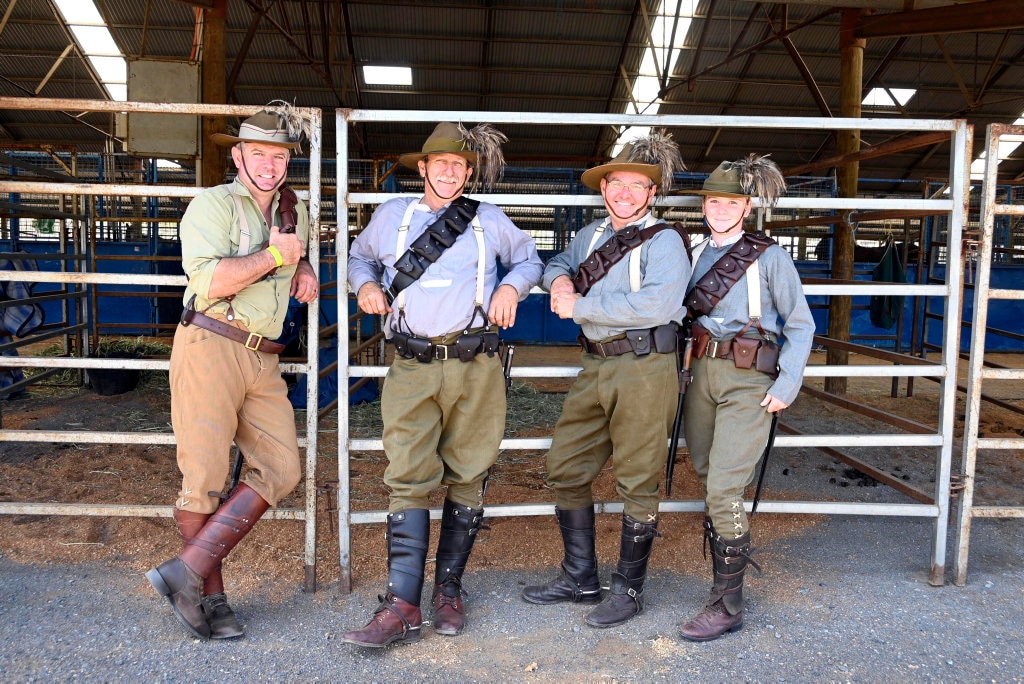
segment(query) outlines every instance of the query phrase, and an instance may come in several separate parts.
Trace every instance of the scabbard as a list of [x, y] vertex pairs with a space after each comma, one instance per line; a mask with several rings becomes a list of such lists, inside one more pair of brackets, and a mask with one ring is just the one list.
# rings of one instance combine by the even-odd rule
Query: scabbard
[[772, 420], [766, 445], [761, 458], [761, 467], [756, 487], [750, 515], [753, 516], [756, 511], [759, 501], [768, 460], [774, 443], [778, 420], [779, 411], [772, 414]]
[[678, 440], [682, 422], [684, 394], [680, 393], [678, 399], [677, 407], [671, 436], [668, 449], [668, 456], [666, 464], [666, 498], [668, 498], [671, 494]]

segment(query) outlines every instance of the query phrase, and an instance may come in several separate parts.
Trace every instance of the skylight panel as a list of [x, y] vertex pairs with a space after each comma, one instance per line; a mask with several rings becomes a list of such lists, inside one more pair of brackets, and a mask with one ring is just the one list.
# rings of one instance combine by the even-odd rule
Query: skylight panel
[[[651, 13], [651, 31], [650, 42], [642, 58], [639, 73], [632, 86], [632, 100], [626, 107], [626, 112], [647, 115], [657, 114], [660, 107], [661, 84], [658, 74], [671, 73], [672, 65], [668, 61], [678, 59], [685, 41], [696, 5], [696, 0], [664, 0], [657, 12]], [[625, 143], [649, 133], [650, 127], [628, 127], [621, 131], [613, 148], [612, 156], [617, 155]], [[676, 24], [677, 11], [680, 19]]]
[[[972, 180], [981, 180], [984, 178], [986, 161], [986, 151], [982, 151], [978, 158], [973, 161], [970, 167], [970, 176]], [[1007, 158], [1019, 147], [1021, 143], [1014, 141], [1000, 141], [997, 147], [997, 165]], [[1024, 111], [1022, 115], [1010, 125], [1019, 126], [1024, 125]]]
[[90, 0], [53, 0], [74, 37], [82, 53], [89, 61], [94, 71], [112, 100], [124, 102], [127, 98], [127, 63], [112, 37], [94, 2]]
[[412, 75], [411, 68], [407, 67], [385, 66], [375, 66], [365, 65], [363, 68], [363, 75], [364, 81], [368, 85], [403, 86], [412, 86]]
[[874, 108], [893, 108], [905, 106], [917, 91], [913, 89], [887, 88], [877, 87], [872, 89], [862, 101], [862, 106]]
[[66, 23], [71, 24], [106, 26], [94, 3], [90, 0], [54, 0], [61, 14], [64, 18]]

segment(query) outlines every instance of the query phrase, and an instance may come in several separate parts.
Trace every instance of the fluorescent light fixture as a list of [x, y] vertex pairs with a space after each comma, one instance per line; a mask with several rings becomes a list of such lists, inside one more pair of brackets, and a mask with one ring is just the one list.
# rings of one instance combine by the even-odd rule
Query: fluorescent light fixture
[[369, 85], [412, 86], [412, 75], [411, 68], [407, 67], [381, 66], [374, 66], [364, 65], [363, 70], [364, 82]]
[[114, 41], [93, 0], [53, 0], [70, 31], [112, 100], [117, 101], [127, 101], [127, 65], [123, 55]]
[[904, 106], [911, 98], [916, 93], [916, 89], [883, 88], [875, 87], [867, 94], [862, 101], [862, 106], [868, 107], [885, 108], [894, 108]]

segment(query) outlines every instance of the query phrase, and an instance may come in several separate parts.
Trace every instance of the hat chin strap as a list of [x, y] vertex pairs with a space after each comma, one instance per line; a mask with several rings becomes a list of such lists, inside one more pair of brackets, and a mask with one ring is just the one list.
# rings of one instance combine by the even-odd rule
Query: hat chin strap
[[725, 234], [730, 232], [736, 227], [741, 225], [746, 217], [746, 216], [741, 217], [738, 221], [728, 228], [724, 230], [719, 230], [713, 227], [708, 220], [706, 216], [704, 218], [704, 222], [710, 231], [719, 234]]
[[464, 191], [468, 178], [461, 185], [450, 197], [446, 197], [437, 191], [428, 174], [424, 173], [423, 177], [426, 183], [437, 197], [447, 202], [452, 200]]
[[[253, 185], [262, 191], [248, 169], [246, 164], [244, 155], [240, 155], [242, 163], [242, 169]], [[266, 192], [276, 192], [286, 180], [286, 176], [280, 179], [271, 190]]]

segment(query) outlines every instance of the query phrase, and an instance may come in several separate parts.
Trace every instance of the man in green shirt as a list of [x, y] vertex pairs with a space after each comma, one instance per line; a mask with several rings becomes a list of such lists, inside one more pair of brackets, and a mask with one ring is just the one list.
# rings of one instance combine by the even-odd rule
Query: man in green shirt
[[[290, 296], [307, 303], [318, 297], [318, 280], [306, 257], [309, 240], [309, 217], [305, 207], [285, 183], [291, 152], [299, 151], [301, 135], [309, 126], [287, 103], [277, 102], [243, 122], [236, 137], [217, 133], [213, 142], [231, 145], [231, 157], [239, 172], [233, 182], [206, 190], [191, 202], [181, 222], [182, 264], [188, 279], [183, 316], [175, 334], [170, 363], [171, 413], [183, 483], [173, 513], [185, 546], [181, 554], [146, 573], [158, 593], [167, 596], [176, 615], [190, 632], [200, 638], [225, 639], [244, 634], [224, 595], [220, 562], [251, 529], [264, 512], [294, 489], [302, 475], [293, 410], [277, 362], [283, 346], [272, 341], [281, 335]], [[224, 501], [219, 494], [229, 473], [229, 454], [233, 442], [245, 456], [249, 467], [243, 480]]]

